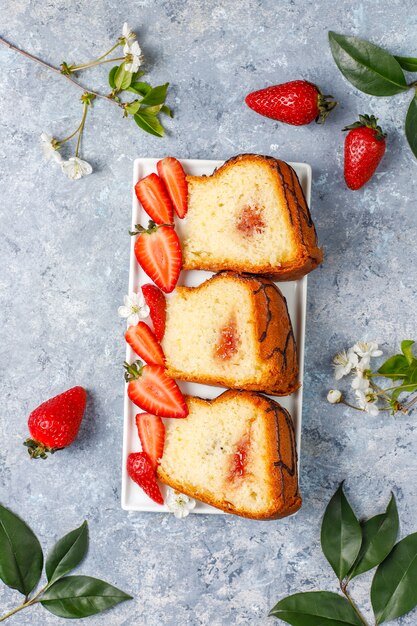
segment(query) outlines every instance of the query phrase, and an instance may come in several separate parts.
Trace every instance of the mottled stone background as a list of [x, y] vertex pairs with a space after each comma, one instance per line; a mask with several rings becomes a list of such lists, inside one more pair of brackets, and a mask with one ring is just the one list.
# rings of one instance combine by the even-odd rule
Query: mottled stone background
[[[208, 2], [201, 0], [143, 1], [5, 0], [0, 13], [1, 35], [51, 62], [86, 60], [111, 46], [126, 19], [138, 32], [152, 84], [171, 81], [168, 102], [176, 112], [164, 140], [144, 135], [109, 102], [96, 102], [86, 130], [83, 152], [94, 166], [95, 174], [75, 184], [65, 179], [57, 167], [42, 160], [38, 136], [44, 130], [59, 136], [71, 132], [81, 114], [78, 91], [67, 82], [6, 49], [0, 49], [1, 165], [1, 341], [0, 501], [28, 520], [46, 547], [87, 518], [91, 531], [90, 553], [79, 571], [105, 578], [136, 597], [108, 613], [81, 622], [89, 625], [206, 626], [240, 625], [265, 626], [276, 622], [266, 614], [283, 595], [300, 590], [337, 589], [336, 581], [319, 547], [320, 520], [326, 503], [342, 478], [359, 515], [383, 511], [392, 489], [398, 499], [403, 534], [416, 531], [417, 505], [416, 415], [372, 418], [325, 403], [326, 389], [332, 385], [330, 360], [333, 353], [360, 338], [379, 340], [387, 352], [395, 350], [401, 339], [416, 337], [416, 271], [415, 267], [417, 164], [406, 144], [402, 128], [410, 93], [388, 99], [369, 97], [353, 89], [341, 76], [331, 58], [326, 38], [328, 29], [367, 37], [401, 55], [416, 55], [417, 5], [411, 0], [387, 0], [360, 2], [255, 0]], [[181, 523], [172, 516], [123, 512], [119, 506], [123, 395], [121, 367], [125, 349], [117, 309], [127, 288], [132, 160], [136, 157], [172, 154], [180, 157], [225, 158], [247, 150], [307, 162], [313, 166], [312, 210], [326, 255], [325, 263], [309, 279], [301, 480], [304, 505], [297, 517], [263, 524], [227, 516], [190, 516]], [[22, 445], [29, 411], [43, 400], [77, 383], [89, 388], [88, 410], [75, 446], [45, 462], [29, 462]], [[341, 102], [324, 127], [292, 128], [258, 116], [244, 106], [243, 97], [255, 88], [302, 77], [317, 83]], [[387, 153], [372, 183], [359, 192], [349, 192], [342, 181], [342, 127], [364, 112], [377, 114], [389, 136]], [[67, 623], [37, 607], [15, 617], [10, 623], [29, 626]], [[370, 578], [367, 574], [353, 583], [353, 593], [367, 614], [371, 611], [367, 595]], [[0, 585], [1, 614], [16, 605], [19, 596]], [[106, 70], [84, 73], [85, 84], [104, 86]], [[413, 626], [417, 613], [399, 619], [398, 624]]]

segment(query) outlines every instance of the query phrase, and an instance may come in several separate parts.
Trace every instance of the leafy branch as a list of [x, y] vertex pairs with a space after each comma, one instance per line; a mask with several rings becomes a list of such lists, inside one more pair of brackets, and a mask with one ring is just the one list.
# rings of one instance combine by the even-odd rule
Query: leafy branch
[[0, 577], [7, 586], [20, 592], [24, 597], [23, 602], [8, 613], [0, 617], [0, 622], [4, 621], [18, 612], [39, 603], [51, 613], [64, 618], [78, 618], [96, 614], [132, 598], [132, 597], [108, 583], [96, 578], [81, 575], [71, 576], [66, 575], [81, 563], [88, 549], [88, 526], [86, 520], [81, 526], [62, 537], [53, 547], [46, 560], [45, 567], [47, 583], [31, 597], [30, 595], [38, 585], [42, 574], [44, 558], [39, 541], [27, 524], [7, 508], [0, 505]]
[[417, 587], [415, 583], [417, 572], [417, 533], [412, 534], [396, 543], [399, 527], [398, 513], [395, 498], [393, 494], [385, 512], [364, 521], [359, 521], [344, 493], [342, 483], [328, 504], [323, 518], [321, 530], [321, 546], [324, 554], [337, 577], [342, 594], [326, 591], [298, 593], [281, 600], [272, 608], [270, 615], [278, 618], [294, 626], [320, 626], [325, 623], [331, 626], [370, 626], [350, 595], [348, 588], [351, 580], [364, 573], [376, 568], [370, 591], [371, 602], [375, 617], [375, 626], [399, 617], [413, 610], [417, 605]]
[[417, 73], [417, 58], [395, 56], [378, 46], [358, 37], [341, 35], [329, 30], [329, 42], [331, 51], [336, 64], [346, 79], [358, 89], [364, 93], [376, 96], [392, 96], [410, 90], [414, 90], [413, 98], [410, 103], [405, 122], [405, 133], [412, 152], [417, 158], [417, 80], [407, 83], [404, 71]]
[[[74, 131], [62, 139], [42, 134], [43, 147], [45, 155], [59, 164], [64, 172], [70, 179], [75, 180], [92, 172], [91, 165], [79, 157], [82, 136], [84, 132], [87, 114], [94, 100], [98, 98], [112, 103], [122, 109], [124, 117], [132, 117], [141, 130], [158, 137], [164, 137], [165, 131], [159, 118], [160, 113], [172, 117], [172, 112], [165, 102], [169, 83], [154, 87], [147, 83], [139, 80], [145, 73], [141, 68], [143, 61], [143, 54], [134, 34], [126, 23], [123, 28], [123, 33], [109, 50], [95, 59], [82, 64], [63, 62], [57, 67], [23, 50], [0, 37], [1, 44], [63, 77], [83, 92], [80, 99], [83, 105], [83, 110], [81, 122]], [[120, 63], [109, 70], [108, 81], [111, 88], [111, 93], [103, 93], [86, 87], [73, 78], [77, 73], [107, 63]], [[75, 155], [64, 162], [59, 151], [63, 144], [77, 137]], [[134, 93], [137, 97], [133, 100], [123, 101], [122, 97], [126, 92]], [[119, 47], [123, 47], [123, 55], [110, 56]]]

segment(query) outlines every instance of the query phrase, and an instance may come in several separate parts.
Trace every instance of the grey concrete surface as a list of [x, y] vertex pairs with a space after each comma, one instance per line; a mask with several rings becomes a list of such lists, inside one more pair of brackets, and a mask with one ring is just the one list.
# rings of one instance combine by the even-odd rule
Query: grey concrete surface
[[[382, 512], [393, 489], [398, 499], [402, 533], [416, 532], [417, 504], [416, 415], [373, 418], [325, 403], [326, 390], [332, 385], [331, 355], [359, 339], [378, 339], [387, 354], [396, 350], [401, 339], [416, 337], [416, 271], [415, 267], [417, 164], [406, 144], [402, 128], [410, 93], [390, 98], [367, 97], [346, 83], [332, 60], [327, 42], [328, 29], [370, 38], [400, 55], [416, 55], [417, 6], [411, 0], [349, 1], [289, 1], [115, 0], [4, 0], [0, 14], [0, 32], [5, 38], [52, 63], [86, 60], [110, 47], [126, 19], [138, 34], [147, 62], [151, 83], [172, 82], [167, 101], [176, 113], [163, 140], [143, 134], [110, 103], [96, 101], [86, 129], [82, 152], [96, 170], [89, 178], [72, 183], [42, 157], [38, 138], [43, 130], [59, 136], [72, 131], [81, 114], [78, 91], [65, 80], [1, 47], [0, 52], [0, 155], [1, 257], [0, 500], [29, 522], [48, 549], [59, 536], [88, 519], [91, 532], [90, 554], [78, 571], [104, 578], [132, 594], [135, 599], [103, 615], [81, 620], [84, 624], [120, 626], [266, 626], [275, 622], [266, 613], [281, 596], [301, 590], [337, 590], [337, 584], [319, 546], [320, 520], [326, 504], [341, 480], [360, 516]], [[225, 516], [192, 516], [181, 522], [168, 515], [128, 514], [120, 509], [120, 468], [122, 437], [123, 384], [121, 366], [125, 351], [117, 308], [127, 290], [132, 159], [169, 154], [186, 158], [226, 158], [247, 150], [310, 163], [313, 168], [312, 211], [327, 259], [309, 280], [301, 478], [304, 505], [297, 517], [263, 524]], [[89, 389], [88, 408], [77, 443], [45, 462], [30, 462], [22, 445], [29, 411], [47, 398], [77, 383]], [[291, 128], [256, 115], [243, 104], [244, 96], [253, 89], [297, 78], [307, 78], [335, 96], [340, 103], [324, 127]], [[373, 181], [361, 191], [351, 192], [343, 185], [343, 126], [364, 112], [376, 114], [388, 135], [388, 151]], [[67, 623], [38, 607], [10, 619], [10, 624], [33, 626]], [[367, 574], [353, 583], [353, 594], [366, 614], [370, 615]], [[0, 585], [0, 614], [17, 605], [19, 595]], [[81, 81], [104, 90], [106, 70], [86, 72]], [[403, 626], [416, 624], [416, 612], [397, 621]]]

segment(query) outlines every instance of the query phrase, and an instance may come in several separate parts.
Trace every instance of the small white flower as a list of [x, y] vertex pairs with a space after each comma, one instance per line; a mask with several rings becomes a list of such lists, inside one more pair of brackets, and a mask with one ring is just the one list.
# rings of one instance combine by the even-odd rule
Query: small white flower
[[357, 354], [351, 350], [347, 352], [344, 350], [335, 355], [333, 361], [334, 369], [334, 373], [336, 380], [340, 380], [344, 376], [350, 373], [352, 369], [357, 366], [359, 360]]
[[62, 163], [62, 157], [57, 147], [54, 145], [55, 141], [53, 137], [45, 133], [41, 133], [42, 150], [44, 155], [47, 160], [53, 160], [58, 163]]
[[124, 41], [124, 43], [129, 45], [133, 43], [136, 39], [136, 35], [131, 29], [127, 23], [125, 22], [123, 26], [122, 33], [122, 37]]
[[370, 358], [381, 356], [384, 353], [379, 348], [377, 343], [372, 341], [370, 342], [359, 341], [354, 345], [352, 349], [361, 359], [361, 363], [366, 370], [369, 366]]
[[134, 73], [137, 72], [143, 61], [142, 51], [137, 40], [130, 44], [126, 43], [123, 49], [123, 52], [126, 58], [125, 65], [126, 71]]
[[342, 393], [338, 390], [333, 389], [328, 391], [327, 398], [328, 402], [332, 404], [338, 403], [341, 401], [342, 397]]
[[360, 408], [372, 416], [378, 415], [379, 411], [377, 405], [377, 397], [375, 396], [370, 388], [364, 390], [356, 390], [355, 394], [357, 399], [359, 408]]
[[124, 305], [118, 308], [118, 312], [119, 316], [127, 319], [127, 325], [137, 325], [141, 319], [145, 319], [149, 316], [150, 310], [141, 292], [137, 293], [133, 292], [128, 295], [124, 296]]
[[364, 372], [360, 369], [356, 369], [356, 375], [352, 380], [351, 385], [354, 390], [359, 390], [364, 391], [368, 389], [369, 387], [369, 380], [368, 378], [364, 376]]
[[92, 166], [88, 162], [81, 159], [77, 157], [71, 157], [70, 159], [61, 163], [61, 167], [64, 174], [71, 180], [77, 180], [92, 173]]
[[195, 508], [196, 503], [194, 499], [188, 496], [170, 488], [167, 489], [166, 497], [165, 502], [170, 512], [174, 513], [175, 517], [179, 519], [183, 518], [187, 516], [191, 510]]

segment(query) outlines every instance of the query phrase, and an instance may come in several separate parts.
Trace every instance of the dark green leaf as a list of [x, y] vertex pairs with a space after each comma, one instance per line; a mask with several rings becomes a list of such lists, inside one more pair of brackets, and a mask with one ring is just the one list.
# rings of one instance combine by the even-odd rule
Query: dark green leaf
[[46, 561], [46, 573], [49, 583], [54, 582], [75, 568], [82, 560], [86, 553], [88, 545], [88, 525], [86, 520], [80, 527], [68, 533], [57, 542], [52, 549]]
[[323, 552], [336, 574], [340, 581], [344, 579], [350, 570], [358, 555], [362, 541], [362, 534], [361, 527], [343, 491], [343, 482], [330, 501], [326, 509], [322, 523], [321, 534], [321, 543]]
[[141, 106], [139, 101], [138, 100], [134, 100], [125, 107], [125, 109], [129, 114], [134, 115], [136, 114], [140, 107]]
[[41, 597], [41, 603], [47, 610], [56, 615], [65, 618], [80, 618], [90, 616], [105, 610], [114, 606], [121, 602], [131, 599], [131, 596], [111, 585], [101, 580], [86, 576], [67, 576], [54, 583]]
[[416, 341], [410, 340], [403, 340], [401, 343], [401, 350], [410, 365], [411, 365], [412, 362], [414, 358], [413, 356], [412, 347], [415, 342]]
[[17, 590], [25, 596], [29, 594], [37, 584], [41, 576], [43, 564], [43, 553], [38, 539], [26, 523], [8, 509], [0, 505], [0, 577], [7, 586]]
[[330, 47], [335, 61], [338, 67], [347, 80], [360, 90], [368, 94], [378, 96], [390, 96], [405, 91], [408, 87], [401, 67], [395, 58], [385, 50], [365, 40], [352, 36], [343, 36], [330, 31], [329, 36]]
[[153, 106], [156, 105], [163, 104], [166, 98], [167, 88], [168, 90], [169, 83], [158, 86], [152, 89], [146, 94], [141, 103], [143, 105]]
[[388, 378], [401, 378], [406, 376], [409, 369], [409, 365], [407, 360], [404, 355], [395, 355], [386, 360], [378, 370], [378, 372]]
[[403, 69], [409, 72], [417, 72], [417, 58], [407, 57], [395, 56], [395, 58], [400, 65]]
[[126, 90], [143, 96], [146, 96], [152, 89], [151, 85], [145, 82], [139, 82], [132, 82], [130, 86]]
[[114, 89], [116, 88], [115, 79], [115, 75], [119, 67], [120, 66], [115, 66], [110, 70], [108, 78], [108, 81], [111, 88]]
[[416, 92], [411, 102], [406, 116], [405, 129], [407, 139], [413, 153], [417, 158], [417, 92]]
[[158, 137], [162, 137], [165, 133], [164, 129], [159, 121], [155, 116], [148, 114], [144, 111], [140, 110], [134, 117], [135, 121], [138, 125], [143, 130], [149, 133]]
[[366, 521], [362, 525], [362, 533], [363, 537], [360, 551], [353, 568], [348, 577], [353, 578], [373, 568], [381, 563], [388, 555], [391, 551], [397, 538], [399, 525], [398, 513], [394, 495], [392, 495], [390, 502], [384, 514], [378, 515]]
[[353, 608], [345, 598], [333, 592], [321, 591], [313, 592], [298, 593], [285, 598], [277, 603], [268, 615], [276, 617], [294, 626], [363, 626], [363, 625]]
[[378, 624], [394, 619], [403, 615], [414, 609], [417, 605], [417, 532], [398, 542], [386, 560], [378, 567], [373, 579], [371, 591], [371, 600], [376, 619]]

